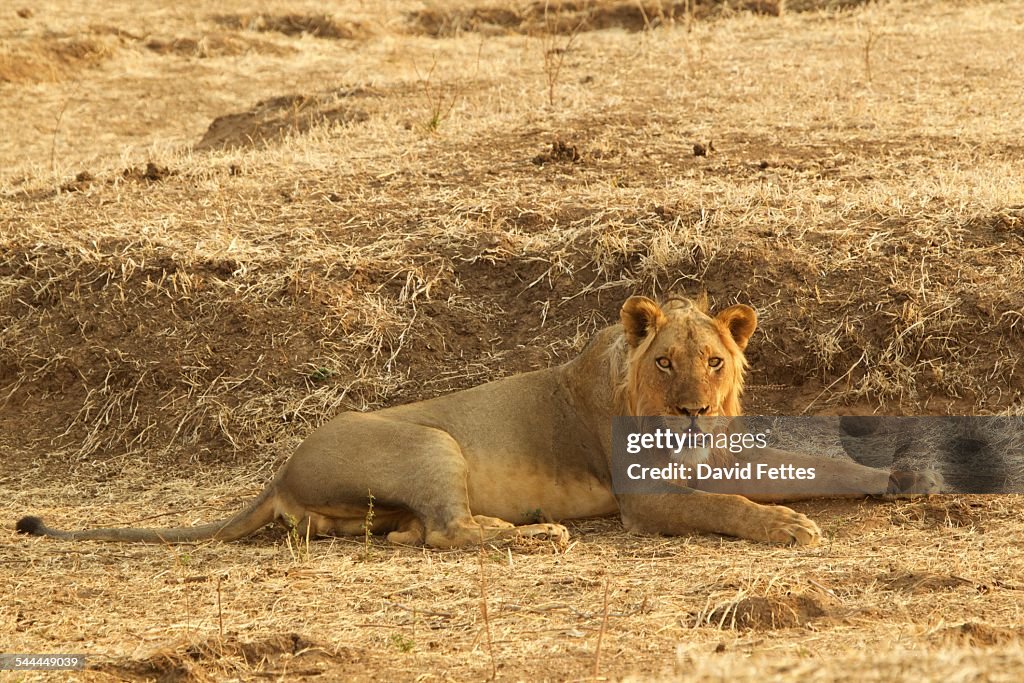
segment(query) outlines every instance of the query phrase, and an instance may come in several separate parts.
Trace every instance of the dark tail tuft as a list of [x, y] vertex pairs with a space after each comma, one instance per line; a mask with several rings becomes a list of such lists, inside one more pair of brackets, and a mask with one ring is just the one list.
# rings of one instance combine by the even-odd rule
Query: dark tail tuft
[[27, 516], [18, 520], [15, 527], [17, 532], [30, 535], [41, 536], [45, 535], [45, 526], [41, 518], [34, 516]]

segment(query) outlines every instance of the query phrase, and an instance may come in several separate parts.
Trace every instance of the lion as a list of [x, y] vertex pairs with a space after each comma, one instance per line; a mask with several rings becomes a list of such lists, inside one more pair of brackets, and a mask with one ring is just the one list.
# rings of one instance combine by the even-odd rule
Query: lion
[[[395, 543], [451, 548], [516, 537], [533, 537], [565, 543], [569, 531], [559, 521], [618, 514], [627, 530], [649, 534], [680, 535], [695, 532], [713, 533], [761, 542], [807, 545], [820, 540], [819, 526], [805, 515], [775, 503], [815, 496], [798, 480], [771, 488], [725, 493], [711, 485], [655, 494], [617, 494], [611, 485], [612, 419], [616, 416], [680, 416], [695, 420], [740, 414], [746, 362], [744, 352], [758, 322], [753, 308], [739, 303], [712, 315], [704, 301], [671, 295], [661, 303], [635, 295], [622, 304], [619, 323], [600, 330], [577, 357], [560, 366], [517, 375], [436, 398], [368, 413], [347, 412], [327, 422], [306, 438], [265, 489], [246, 508], [226, 519], [194, 527], [155, 529], [113, 527], [66, 532], [46, 526], [38, 517], [23, 517], [15, 527], [22, 533], [74, 540], [168, 543], [239, 539], [281, 519], [304, 535], [363, 535], [369, 495], [374, 499], [372, 531]], [[756, 454], [729, 454], [737, 463], [756, 456], [758, 461], [809, 465], [849, 496], [936, 492], [939, 483], [911, 472], [894, 473], [840, 460], [758, 448]]]

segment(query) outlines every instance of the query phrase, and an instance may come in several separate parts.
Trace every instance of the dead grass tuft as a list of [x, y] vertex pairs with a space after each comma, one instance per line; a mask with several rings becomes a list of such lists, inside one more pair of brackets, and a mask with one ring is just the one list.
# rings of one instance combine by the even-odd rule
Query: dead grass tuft
[[927, 499], [911, 502], [900, 506], [893, 510], [892, 523], [904, 525], [915, 525], [927, 528], [946, 527], [950, 528], [965, 527], [981, 532], [985, 531], [977, 505], [958, 496], [935, 500]]
[[342, 22], [328, 15], [310, 14], [285, 14], [279, 15], [258, 13], [256, 14], [232, 14], [218, 15], [213, 18], [216, 23], [226, 28], [260, 32], [276, 32], [287, 36], [308, 35], [320, 38], [338, 40], [350, 40], [365, 39], [371, 35], [366, 27], [359, 22], [350, 21]]

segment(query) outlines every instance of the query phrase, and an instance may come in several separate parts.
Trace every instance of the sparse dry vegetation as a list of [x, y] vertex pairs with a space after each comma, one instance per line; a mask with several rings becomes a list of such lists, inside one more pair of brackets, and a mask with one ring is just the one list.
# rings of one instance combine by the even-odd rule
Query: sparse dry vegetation
[[[635, 292], [708, 289], [713, 303], [749, 302], [761, 311], [761, 329], [751, 344], [750, 413], [861, 411], [922, 414], [1023, 413], [1024, 295], [1024, 10], [999, 2], [588, 2], [252, 2], [92, 4], [42, 0], [0, 10], [0, 485], [4, 523], [32, 511], [64, 526], [192, 523], [221, 516], [254, 494], [305, 435], [331, 415], [415, 400], [568, 359]], [[821, 547], [797, 551], [715, 538], [654, 539], [628, 536], [614, 520], [579, 522], [564, 553], [537, 542], [456, 552], [389, 548], [374, 538], [312, 540], [277, 529], [238, 544], [169, 548], [75, 544], [0, 535], [0, 627], [7, 652], [87, 652], [94, 666], [78, 680], [415, 679], [547, 679], [607, 677], [767, 680], [1013, 680], [1024, 665], [1021, 499], [1007, 495], [895, 503], [805, 503], [829, 539]]]

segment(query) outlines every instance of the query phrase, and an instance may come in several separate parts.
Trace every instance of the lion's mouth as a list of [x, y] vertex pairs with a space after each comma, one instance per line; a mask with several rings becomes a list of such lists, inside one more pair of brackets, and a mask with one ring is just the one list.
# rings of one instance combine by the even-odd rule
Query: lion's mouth
[[716, 416], [707, 415], [703, 416], [688, 416], [689, 423], [685, 430], [687, 432], [695, 435], [710, 434], [716, 433], [720, 428], [720, 419]]

